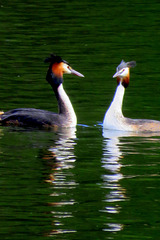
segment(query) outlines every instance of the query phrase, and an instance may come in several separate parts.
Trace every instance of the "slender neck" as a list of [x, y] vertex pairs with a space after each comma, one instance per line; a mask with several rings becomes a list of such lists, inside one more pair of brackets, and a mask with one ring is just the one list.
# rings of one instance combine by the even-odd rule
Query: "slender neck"
[[124, 96], [125, 90], [126, 89], [122, 86], [121, 81], [117, 87], [113, 100], [108, 110], [108, 111], [111, 110], [115, 112], [115, 113], [123, 116], [122, 111], [123, 98]]
[[48, 70], [46, 78], [48, 82], [49, 82], [52, 87], [54, 92], [57, 99], [59, 111], [59, 115], [64, 116], [65, 120], [70, 123], [71, 126], [75, 126], [77, 123], [77, 119], [73, 108], [69, 98], [63, 88], [63, 84], [62, 86], [63, 80], [63, 76], [54, 76], [56, 75], [52, 72], [51, 67], [53, 65], [51, 65]]
[[72, 105], [70, 100], [65, 91], [62, 84], [61, 84], [55, 89], [54, 90], [55, 94], [58, 102], [59, 114], [61, 114], [65, 116], [68, 120], [74, 122], [76, 125], [77, 121], [76, 115], [75, 113]]

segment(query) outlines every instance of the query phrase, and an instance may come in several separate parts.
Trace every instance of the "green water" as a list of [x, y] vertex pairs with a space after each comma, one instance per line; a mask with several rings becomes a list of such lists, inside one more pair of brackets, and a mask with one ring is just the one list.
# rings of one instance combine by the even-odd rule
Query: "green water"
[[76, 129], [71, 129], [55, 132], [13, 128], [9, 127], [0, 127], [0, 233], [2, 239], [60, 239], [66, 240], [85, 239], [111, 239], [115, 240], [146, 239], [159, 239], [160, 222], [159, 218], [160, 188], [159, 180], [160, 172], [159, 162], [160, 156], [160, 137], [152, 135], [139, 135], [108, 131], [103, 131], [101, 124], [105, 113], [113, 97], [116, 87], [116, 83], [112, 76], [121, 60], [129, 61], [133, 60], [137, 61], [137, 67], [131, 70], [131, 78], [130, 85], [126, 90], [123, 109], [124, 115], [133, 118], [146, 118], [160, 120], [159, 111], [160, 93], [159, 74], [159, 54], [160, 46], [159, 17], [160, 5], [158, 1], [91, 1], [65, 1], [59, 0], [33, 1], [0, 1], [0, 110], [7, 110], [19, 107], [34, 107], [57, 112], [57, 104], [51, 88], [46, 82], [45, 78], [48, 65], [44, 63], [44, 59], [51, 53], [55, 53], [61, 56], [70, 63], [73, 68], [85, 75], [84, 79], [73, 76], [64, 76], [64, 87], [72, 102], [78, 119], [78, 125]]

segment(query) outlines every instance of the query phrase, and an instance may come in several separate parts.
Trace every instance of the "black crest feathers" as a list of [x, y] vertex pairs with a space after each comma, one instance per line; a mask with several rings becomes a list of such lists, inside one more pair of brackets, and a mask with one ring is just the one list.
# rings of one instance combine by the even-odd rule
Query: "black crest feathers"
[[51, 64], [55, 63], [58, 63], [63, 62], [62, 58], [59, 56], [54, 55], [56, 54], [51, 54], [50, 57], [47, 58], [43, 61], [46, 63], [53, 63]]
[[54, 54], [51, 54], [50, 57], [47, 58], [43, 61], [46, 63], [51, 63], [51, 65], [55, 63], [58, 63], [63, 62], [69, 65], [69, 63], [61, 58], [61, 57]]

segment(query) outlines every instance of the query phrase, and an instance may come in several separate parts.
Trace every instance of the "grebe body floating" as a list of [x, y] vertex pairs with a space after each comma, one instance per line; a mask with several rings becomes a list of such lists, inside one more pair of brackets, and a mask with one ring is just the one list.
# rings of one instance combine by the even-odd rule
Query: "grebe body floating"
[[46, 79], [51, 86], [55, 94], [58, 104], [59, 113], [55, 113], [48, 111], [39, 109], [31, 108], [20, 108], [11, 110], [7, 112], [1, 112], [0, 119], [0, 123], [3, 125], [10, 125], [25, 126], [45, 128], [66, 127], [75, 127], [77, 123], [77, 118], [70, 100], [63, 88], [63, 74], [72, 74], [76, 75], [80, 77], [84, 77], [82, 74], [72, 69], [68, 62], [67, 62], [60, 57], [53, 54], [46, 59], [45, 62], [50, 64], [47, 72]]
[[134, 61], [129, 62], [125, 62], [122, 60], [120, 64], [117, 68], [116, 72], [113, 76], [113, 78], [117, 78], [117, 87], [113, 100], [105, 114], [103, 122], [103, 128], [106, 129], [120, 130], [125, 131], [146, 132], [156, 132], [160, 131], [160, 121], [144, 119], [133, 119], [124, 117], [122, 110], [123, 99], [125, 91], [129, 84], [130, 78], [130, 68], [136, 66], [136, 62]]

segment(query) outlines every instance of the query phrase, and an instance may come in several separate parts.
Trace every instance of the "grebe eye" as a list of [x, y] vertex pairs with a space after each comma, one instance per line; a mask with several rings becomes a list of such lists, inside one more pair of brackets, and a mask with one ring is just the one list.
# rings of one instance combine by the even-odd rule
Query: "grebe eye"
[[124, 69], [122, 69], [121, 72], [122, 73], [126, 70]]

